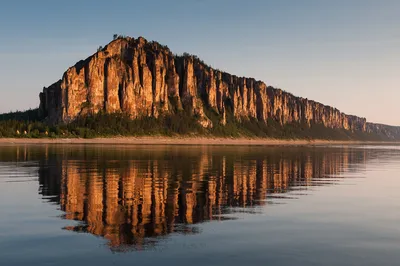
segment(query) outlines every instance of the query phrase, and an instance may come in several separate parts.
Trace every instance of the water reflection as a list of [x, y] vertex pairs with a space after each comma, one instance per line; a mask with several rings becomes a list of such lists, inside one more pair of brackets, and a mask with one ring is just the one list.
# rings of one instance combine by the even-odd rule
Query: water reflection
[[57, 204], [65, 214], [64, 219], [80, 221], [76, 224], [63, 228], [71, 231], [89, 233], [106, 238], [110, 247], [116, 251], [124, 251], [132, 249], [144, 249], [156, 245], [161, 236], [166, 236], [172, 233], [193, 234], [200, 232], [194, 224], [212, 220], [233, 219], [236, 210], [254, 212], [275, 197], [285, 197], [286, 192], [301, 191], [303, 195], [309, 187], [338, 183], [344, 172], [360, 172], [360, 168], [365, 167], [366, 159], [373, 159], [373, 153], [367, 150], [347, 148], [339, 149], [240, 147], [157, 147], [143, 146], [129, 148], [125, 147], [45, 146], [4, 147], [0, 152], [0, 159], [10, 158], [17, 161], [38, 161], [40, 192], [48, 201]]

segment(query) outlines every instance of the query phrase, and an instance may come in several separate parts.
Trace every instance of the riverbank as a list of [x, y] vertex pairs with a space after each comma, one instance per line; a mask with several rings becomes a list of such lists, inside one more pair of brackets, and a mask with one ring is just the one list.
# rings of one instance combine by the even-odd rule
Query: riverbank
[[86, 139], [80, 138], [41, 138], [37, 139], [31, 138], [0, 138], [0, 144], [62, 144], [97, 144], [120, 145], [280, 145], [278, 146], [287, 145], [298, 145], [302, 146], [317, 145], [337, 145], [360, 144], [400, 144], [399, 142], [388, 142], [366, 141], [346, 141], [324, 140], [302, 140], [298, 139], [292, 140], [272, 139], [254, 138], [218, 138], [196, 137], [163, 137], [123, 137], [101, 138]]

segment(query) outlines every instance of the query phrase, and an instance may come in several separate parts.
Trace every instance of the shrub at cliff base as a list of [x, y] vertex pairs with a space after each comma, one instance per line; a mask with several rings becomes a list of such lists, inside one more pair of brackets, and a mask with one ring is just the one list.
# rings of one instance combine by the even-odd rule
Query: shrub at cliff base
[[43, 138], [47, 137], [54, 138], [87, 138], [121, 136], [134, 136], [157, 135], [169, 136], [178, 135], [232, 137], [254, 137], [288, 139], [321, 139], [344, 140], [356, 139], [359, 140], [382, 140], [381, 136], [360, 132], [353, 132], [342, 129], [331, 129], [319, 124], [314, 124], [310, 126], [304, 124], [298, 123], [287, 124], [282, 126], [277, 122], [269, 118], [266, 123], [253, 119], [242, 121], [237, 121], [234, 117], [231, 111], [227, 108], [226, 117], [226, 124], [222, 125], [219, 115], [209, 108], [205, 108], [205, 113], [213, 123], [213, 127], [209, 129], [202, 128], [197, 121], [198, 117], [189, 112], [184, 110], [178, 111], [174, 114], [163, 116], [157, 118], [151, 117], [147, 117], [132, 120], [130, 117], [122, 113], [107, 114], [103, 113], [81, 117], [69, 124], [49, 125], [44, 122], [40, 121], [34, 111], [30, 110], [26, 112], [22, 112], [0, 115], [0, 137], [27, 138]]

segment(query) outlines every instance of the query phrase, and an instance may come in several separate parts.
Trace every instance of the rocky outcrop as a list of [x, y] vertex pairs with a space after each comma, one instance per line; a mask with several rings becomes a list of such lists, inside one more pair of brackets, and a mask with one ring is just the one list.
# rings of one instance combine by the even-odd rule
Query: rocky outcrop
[[366, 131], [369, 133], [379, 136], [381, 139], [386, 140], [391, 140], [396, 141], [400, 140], [400, 127], [396, 126], [392, 126], [380, 124], [372, 123], [367, 123], [366, 127]]
[[365, 118], [347, 115], [332, 107], [310, 100], [298, 97], [279, 89], [268, 86], [263, 82], [250, 78], [239, 77], [213, 69], [194, 56], [188, 55], [176, 56], [167, 47], [154, 42], [149, 42], [142, 38], [134, 39], [129, 37], [116, 39], [92, 56], [70, 68], [65, 72], [61, 80], [44, 89], [40, 96], [40, 112], [51, 123], [67, 123], [81, 116], [101, 112], [107, 113], [122, 112], [129, 115], [134, 119], [148, 116], [157, 117], [170, 114], [184, 109], [192, 113], [203, 127], [212, 127], [213, 123], [207, 116], [205, 110], [212, 111], [217, 114], [222, 125], [226, 124], [226, 116], [229, 112], [237, 121], [256, 120], [266, 123], [271, 119], [283, 125], [288, 123], [321, 124], [329, 128], [368, 132], [373, 132], [372, 126], [368, 127]]

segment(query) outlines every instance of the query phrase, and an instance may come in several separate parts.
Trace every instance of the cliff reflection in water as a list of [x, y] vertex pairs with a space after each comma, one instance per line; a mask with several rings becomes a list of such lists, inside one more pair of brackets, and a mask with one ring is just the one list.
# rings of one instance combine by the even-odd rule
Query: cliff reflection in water
[[128, 149], [69, 147], [59, 149], [46, 147], [46, 159], [40, 159], [39, 172], [40, 191], [48, 200], [56, 202], [65, 213], [65, 219], [82, 221], [76, 225], [66, 227], [67, 230], [89, 233], [106, 238], [112, 250], [140, 249], [152, 246], [163, 236], [173, 233], [193, 234], [199, 231], [192, 224], [235, 217], [235, 210], [254, 212], [259, 206], [267, 204], [269, 197], [283, 196], [285, 192], [301, 190], [303, 195], [308, 186], [333, 184], [338, 181], [342, 172], [365, 166], [366, 150], [348, 149], [269, 148], [256, 147], [250, 148], [231, 148], [169, 147], [149, 148], [143, 147]]

